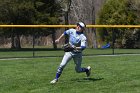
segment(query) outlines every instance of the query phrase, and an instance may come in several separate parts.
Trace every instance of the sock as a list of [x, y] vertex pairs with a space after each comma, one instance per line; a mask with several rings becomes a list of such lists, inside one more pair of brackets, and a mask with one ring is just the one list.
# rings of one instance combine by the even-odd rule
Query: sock
[[81, 68], [81, 72], [88, 72], [88, 69], [86, 68]]
[[56, 78], [54, 79], [58, 79], [59, 78], [61, 74], [57, 73], [56, 74]]

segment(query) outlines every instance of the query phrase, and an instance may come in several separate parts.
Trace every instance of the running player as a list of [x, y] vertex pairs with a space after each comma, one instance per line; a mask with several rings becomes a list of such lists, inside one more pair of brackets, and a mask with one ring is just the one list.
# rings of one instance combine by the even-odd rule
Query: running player
[[89, 66], [85, 68], [83, 66], [83, 68], [81, 67], [82, 59], [82, 52], [86, 47], [86, 37], [83, 33], [83, 32], [85, 29], [86, 25], [82, 22], [78, 22], [76, 28], [74, 29], [70, 29], [65, 31], [55, 42], [58, 43], [60, 42], [60, 39], [66, 35], [70, 36], [69, 37], [69, 45], [70, 43], [73, 48], [74, 46], [74, 50], [69, 52], [65, 52], [64, 56], [57, 70], [55, 79], [54, 79], [49, 83], [53, 84], [57, 82], [58, 82], [58, 79], [60, 78], [60, 74], [61, 75], [64, 68], [69, 61], [73, 58], [74, 62], [76, 66], [75, 67], [76, 72], [78, 73], [85, 72], [87, 77], [89, 77], [91, 72], [91, 67]]

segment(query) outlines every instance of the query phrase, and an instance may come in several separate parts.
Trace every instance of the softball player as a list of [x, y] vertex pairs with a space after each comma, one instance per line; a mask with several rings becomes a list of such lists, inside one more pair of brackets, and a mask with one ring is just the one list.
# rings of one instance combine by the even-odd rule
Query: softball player
[[91, 67], [89, 66], [85, 68], [83, 68], [85, 67], [81, 68], [82, 56], [82, 52], [86, 47], [86, 38], [84, 34], [83, 35], [83, 31], [84, 31], [86, 26], [83, 22], [79, 22], [78, 24], [77, 22], [77, 25], [75, 29], [70, 29], [65, 31], [65, 32], [54, 42], [59, 43], [60, 39], [66, 35], [70, 36], [69, 37], [69, 43], [74, 49], [73, 51], [65, 52], [64, 56], [61, 62], [61, 63], [58, 68], [57, 71], [55, 79], [54, 79], [49, 83], [53, 84], [57, 82], [58, 82], [58, 80], [60, 76], [61, 75], [64, 68], [69, 61], [73, 58], [74, 62], [76, 66], [75, 67], [76, 72], [78, 73], [85, 72], [88, 78], [90, 75], [91, 71]]

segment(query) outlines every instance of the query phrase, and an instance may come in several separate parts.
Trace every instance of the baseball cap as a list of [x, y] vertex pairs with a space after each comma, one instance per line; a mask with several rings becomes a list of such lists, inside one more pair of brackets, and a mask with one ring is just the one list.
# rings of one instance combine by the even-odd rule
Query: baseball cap
[[78, 26], [79, 26], [83, 29], [87, 26], [82, 22], [78, 22], [77, 25]]

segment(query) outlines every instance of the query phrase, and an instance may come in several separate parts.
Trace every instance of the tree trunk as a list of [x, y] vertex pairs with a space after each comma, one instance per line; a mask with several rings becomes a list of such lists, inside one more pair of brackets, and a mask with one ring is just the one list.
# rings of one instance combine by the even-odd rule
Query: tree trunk
[[[69, 20], [68, 17], [69, 11], [66, 11], [65, 14], [64, 18], [65, 16], [65, 25], [68, 25], [69, 24]], [[65, 37], [65, 44], [69, 42], [69, 39], [67, 35]], [[68, 28], [65, 28], [66, 31]]]
[[[69, 25], [69, 14], [71, 6], [71, 4], [72, 0], [68, 0], [66, 4], [65, 11], [64, 19], [65, 21], [65, 25]], [[65, 44], [69, 42], [69, 38], [66, 34], [65, 39]], [[65, 28], [65, 30], [69, 29], [70, 28]]]
[[[14, 42], [14, 36], [13, 35], [11, 36], [11, 47], [13, 49], [16, 47], [14, 45], [15, 45], [15, 42]], [[13, 33], [12, 33], [13, 34]]]
[[20, 36], [17, 32], [15, 37], [15, 31], [13, 30], [16, 30], [12, 28], [11, 43], [11, 48], [14, 49], [15, 48], [16, 49], [20, 49], [21, 47], [20, 40]]
[[16, 46], [15, 44], [16, 49], [20, 49], [21, 47], [20, 40], [20, 36], [17, 32], [16, 41], [15, 39], [16, 42]]
[[57, 49], [57, 46], [55, 42], [56, 38], [56, 31], [55, 30], [51, 30], [53, 31], [52, 35], [53, 47], [55, 49]]
[[[92, 28], [93, 34], [93, 48], [97, 48], [97, 38], [96, 29], [94, 28]], [[93, 9], [92, 7], [92, 13], [93, 17], [92, 20], [92, 24], [96, 25], [94, 24], [96, 24], [95, 19], [96, 21], [95, 14], [95, 4], [94, 0], [93, 0], [92, 4], [93, 2], [93, 7], [92, 5]]]
[[14, 29], [12, 27], [12, 31], [11, 35], [12, 33], [11, 38], [11, 48], [14, 49], [15, 48], [14, 44], [15, 46], [14, 37], [15, 37], [14, 34]]

